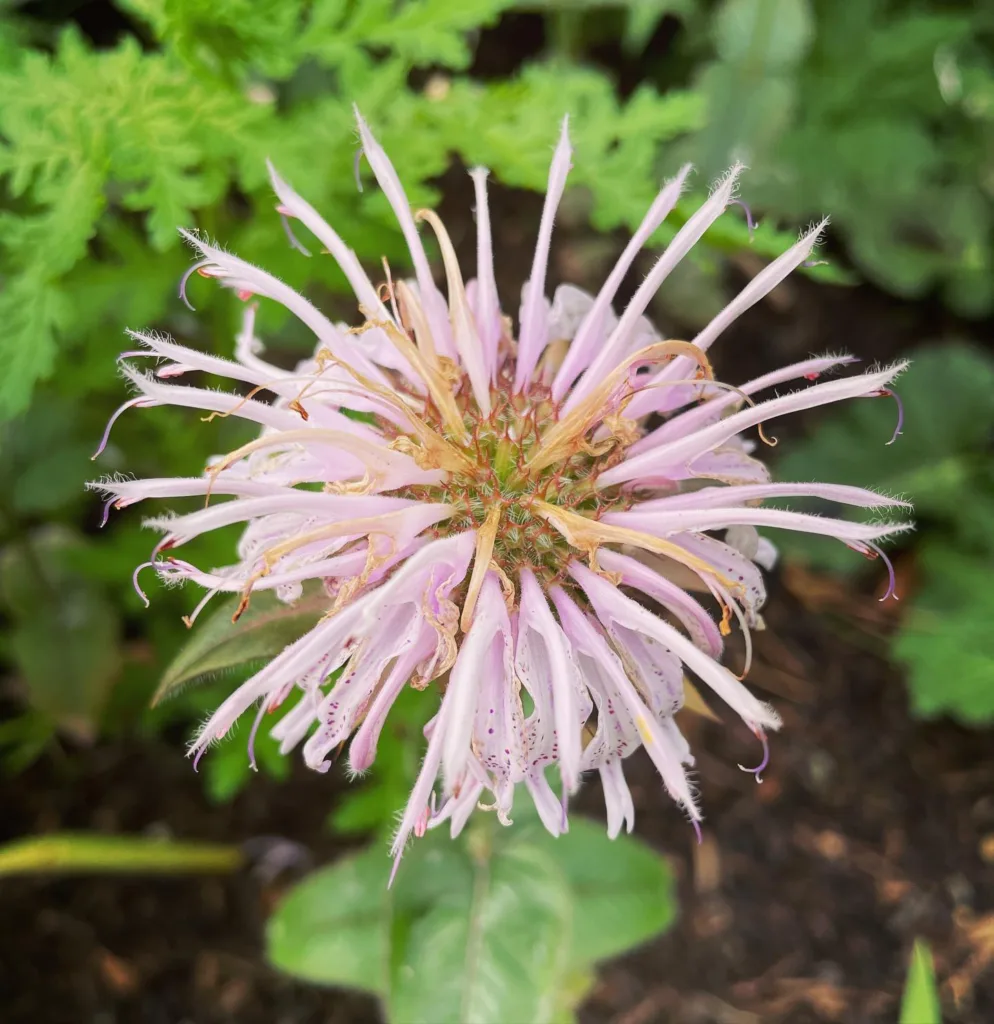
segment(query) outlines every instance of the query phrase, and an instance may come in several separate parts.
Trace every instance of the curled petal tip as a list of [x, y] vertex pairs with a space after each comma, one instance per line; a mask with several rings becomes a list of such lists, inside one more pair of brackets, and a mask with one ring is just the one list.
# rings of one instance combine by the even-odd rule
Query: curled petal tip
[[768, 766], [770, 758], [770, 753], [768, 741], [764, 733], [761, 730], [757, 732], [757, 737], [761, 740], [763, 751], [763, 756], [760, 764], [754, 768], [749, 768], [741, 764], [738, 764], [739, 769], [744, 772], [754, 774], [757, 784], [761, 784], [763, 781], [761, 774]]
[[735, 198], [730, 201], [730, 205], [737, 205], [744, 209], [750, 242], [753, 242], [753, 236], [758, 224], [754, 219], [749, 205], [743, 199]]
[[208, 260], [199, 260], [190, 266], [184, 273], [180, 281], [178, 294], [180, 298], [190, 311], [196, 312], [195, 308], [189, 300], [186, 293], [187, 284], [191, 276], [202, 268], [207, 264]]
[[894, 398], [897, 405], [898, 413], [898, 418], [894, 431], [890, 440], [886, 442], [886, 446], [892, 445], [902, 433], [904, 417], [904, 410], [903, 403], [898, 393], [893, 388], [884, 388], [879, 393], [880, 396], [886, 396]]

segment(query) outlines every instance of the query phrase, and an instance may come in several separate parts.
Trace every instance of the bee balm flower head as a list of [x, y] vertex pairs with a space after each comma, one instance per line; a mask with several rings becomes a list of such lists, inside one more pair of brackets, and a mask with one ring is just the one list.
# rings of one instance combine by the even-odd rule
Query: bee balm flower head
[[[567, 830], [566, 802], [586, 771], [601, 773], [611, 836], [634, 823], [623, 760], [644, 746], [670, 795], [696, 825], [702, 815], [687, 773], [694, 759], [675, 721], [689, 672], [739, 715], [762, 741], [780, 720], [719, 662], [732, 616], [748, 635], [766, 597], [760, 568], [771, 566], [775, 550], [756, 528], [773, 527], [833, 536], [864, 555], [880, 554], [877, 542], [905, 526], [820, 517], [766, 506], [764, 500], [806, 496], [873, 509], [905, 504], [861, 488], [813, 483], [773, 483], [743, 434], [773, 417], [837, 401], [884, 394], [902, 366], [817, 383], [758, 401], [752, 397], [846, 366], [844, 355], [807, 359], [734, 388], [715, 382], [706, 353], [718, 334], [807, 258], [823, 225], [818, 225], [763, 271], [691, 342], [661, 339], [643, 314], [661, 282], [732, 201], [740, 167], [734, 167], [675, 235], [619, 318], [612, 303], [638, 252], [676, 204], [689, 168], [666, 184], [596, 297], [562, 285], [549, 302], [546, 285], [550, 237], [573, 157], [565, 122], [554, 154], [535, 252], [515, 331], [498, 304], [484, 170], [473, 170], [478, 238], [475, 280], [466, 283], [445, 228], [432, 211], [412, 212], [391, 161], [359, 118], [363, 152], [394, 210], [410, 250], [415, 278], [374, 286], [343, 239], [272, 170], [280, 215], [305, 227], [338, 262], [355, 291], [363, 320], [353, 329], [334, 324], [305, 298], [270, 275], [188, 232], [199, 272], [242, 294], [280, 302], [312, 330], [317, 339], [314, 359], [290, 371], [264, 361], [249, 306], [232, 361], [194, 351], [155, 334], [137, 333], [123, 371], [138, 393], [126, 406], [178, 405], [251, 420], [261, 428], [257, 439], [217, 459], [198, 478], [109, 481], [100, 484], [117, 508], [147, 498], [207, 495], [202, 510], [148, 523], [164, 533], [150, 565], [166, 581], [189, 580], [208, 591], [242, 594], [242, 607], [261, 589], [292, 603], [310, 580], [327, 593], [327, 616], [228, 697], [203, 726], [190, 750], [196, 756], [253, 708], [256, 722], [296, 694], [296, 702], [272, 730], [284, 754], [301, 745], [307, 765], [322, 772], [346, 740], [353, 771], [369, 768], [392, 703], [410, 685], [438, 706], [425, 731], [426, 753], [393, 846], [398, 857], [410, 835], [448, 821], [454, 836], [484, 802], [506, 823], [522, 785], [552, 834]], [[180, 557], [178, 550], [209, 530], [246, 523], [235, 565], [206, 572]], [[192, 370], [232, 379], [241, 391], [215, 391], [166, 381]], [[417, 223], [431, 229], [443, 257], [445, 292], [435, 285]], [[688, 580], [722, 609], [720, 624], [686, 587]], [[139, 355], [161, 360], [152, 372], [135, 368]], [[561, 798], [550, 785], [549, 769], [561, 780]]]

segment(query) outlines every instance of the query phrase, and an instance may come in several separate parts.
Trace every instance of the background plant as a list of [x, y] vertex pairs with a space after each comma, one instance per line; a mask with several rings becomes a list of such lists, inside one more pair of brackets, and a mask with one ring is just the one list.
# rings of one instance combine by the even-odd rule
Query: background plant
[[[114, 518], [99, 532], [102, 509], [81, 487], [95, 473], [89, 455], [124, 391], [114, 369], [125, 326], [153, 326], [219, 355], [228, 353], [242, 313], [236, 297], [191, 279], [192, 314], [179, 300], [176, 283], [191, 261], [175, 226], [197, 226], [348, 319], [355, 315], [341, 275], [319, 252], [308, 259], [287, 244], [265, 174], [266, 157], [333, 223], [367, 266], [404, 267], [405, 251], [381, 194], [356, 188], [352, 103], [357, 101], [398, 164], [413, 203], [439, 200], [439, 177], [455, 163], [488, 165], [503, 185], [541, 191], [558, 117], [569, 110], [578, 155], [569, 196], [576, 218], [603, 235], [635, 226], [663, 177], [689, 158], [701, 167], [694, 189], [653, 243], [661, 246], [697, 203], [710, 178], [736, 156], [750, 163], [746, 197], [760, 224], [725, 216], [667, 297], [667, 309], [692, 325], [721, 300], [721, 263], [727, 253], [779, 254], [806, 221], [831, 212], [830, 264], [808, 272], [829, 282], [871, 281], [889, 291], [974, 317], [994, 307], [991, 209], [994, 192], [994, 17], [963, 0], [602, 0], [121, 0], [103, 5], [117, 28], [96, 38], [66, 17], [29, 17], [43, 5], [0, 4], [0, 607], [6, 690], [0, 749], [6, 771], [22, 770], [58, 737], [70, 745], [173, 729], [180, 737], [231, 682], [304, 628], [307, 607], [275, 610], [257, 601], [233, 638], [223, 606], [188, 635], [189, 594], [158, 591], [147, 612], [129, 582], [151, 546], [134, 513]], [[666, 862], [633, 840], [612, 846], [583, 821], [555, 846], [522, 823], [508, 834], [473, 833], [452, 847], [435, 835], [418, 845], [394, 896], [383, 891], [382, 837], [406, 794], [420, 755], [424, 704], [413, 699], [392, 716], [374, 777], [356, 785], [328, 818], [338, 832], [367, 838], [369, 847], [319, 872], [283, 902], [269, 929], [269, 956], [288, 973], [374, 992], [395, 1015], [421, 1013], [421, 994], [404, 981], [412, 968], [433, 979], [455, 1014], [485, 994], [442, 977], [442, 961], [421, 962], [413, 937], [469, 919], [479, 924], [497, 977], [516, 977], [521, 1004], [494, 1004], [502, 1015], [548, 1008], [565, 1020], [589, 986], [594, 964], [669, 926], [676, 909]], [[983, 726], [994, 718], [989, 566], [994, 532], [994, 365], [988, 352], [943, 340], [923, 347], [899, 388], [907, 410], [903, 437], [889, 448], [893, 405], [868, 401], [840, 418], [813, 418], [806, 443], [793, 445], [778, 466], [781, 475], [858, 483], [908, 495], [918, 506], [920, 531], [897, 561], [909, 589], [886, 646], [906, 673], [914, 712]], [[197, 474], [206, 430], [216, 451], [244, 441], [228, 419], [210, 425], [158, 408], [116, 431], [101, 468], [144, 476]], [[491, 74], [475, 60], [480, 34], [521, 11], [541, 15], [542, 43], [512, 75]], [[206, 797], [228, 801], [252, 778], [243, 736], [235, 735], [203, 761]], [[308, 353], [307, 334], [274, 307], [260, 309], [261, 329], [276, 359], [288, 364]], [[541, 881], [531, 919], [521, 899], [498, 925], [514, 938], [509, 947], [489, 931], [512, 869]], [[785, 556], [827, 574], [843, 571], [834, 550], [794, 545]], [[288, 769], [266, 734], [256, 744], [257, 768], [278, 776]], [[202, 544], [203, 563], [226, 563], [234, 535]], [[593, 903], [583, 866], [610, 875], [607, 900]], [[617, 79], [604, 56], [617, 47], [637, 73]], [[535, 965], [514, 958], [531, 942], [550, 951]], [[452, 883], [444, 893], [427, 884], [440, 869]], [[360, 969], [346, 953], [369, 949]]]

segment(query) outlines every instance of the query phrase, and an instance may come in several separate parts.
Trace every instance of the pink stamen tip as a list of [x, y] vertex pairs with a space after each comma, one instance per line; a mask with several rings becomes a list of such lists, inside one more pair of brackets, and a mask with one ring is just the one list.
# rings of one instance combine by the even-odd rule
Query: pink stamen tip
[[702, 831], [699, 822], [696, 820], [692, 820], [691, 823], [694, 829], [696, 835], [696, 839], [698, 846], [702, 845], [703, 840], [702, 835]]
[[757, 738], [761, 741], [763, 750], [763, 757], [761, 763], [756, 768], [748, 768], [739, 763], [738, 768], [745, 772], [754, 774], [757, 784], [761, 784], [763, 780], [761, 774], [768, 766], [770, 759], [770, 751], [768, 742], [764, 733], [757, 731]]
[[246, 289], [242, 289], [236, 293], [239, 300], [243, 301], [247, 301], [253, 297], [254, 293], [251, 291]]
[[749, 205], [741, 199], [736, 198], [731, 200], [729, 205], [739, 205], [745, 212], [746, 219], [748, 230], [750, 237], [750, 242], [757, 226], [757, 222], [753, 218]]
[[[196, 311], [194, 306], [189, 301], [186, 294], [186, 289], [189, 279], [193, 273], [201, 271], [209, 261], [205, 259], [194, 263], [182, 276], [179, 287], [179, 296], [190, 311]], [[203, 274], [200, 276], [208, 276]]]
[[364, 190], [360, 174], [360, 163], [365, 151], [361, 146], [357, 151], [354, 158], [354, 177], [356, 186], [359, 193], [363, 193]]
[[904, 417], [904, 410], [903, 403], [897, 392], [891, 389], [884, 389], [879, 392], [879, 396], [889, 396], [894, 398], [898, 408], [898, 420], [893, 434], [890, 440], [885, 445], [892, 445], [902, 433]]
[[311, 257], [311, 253], [296, 237], [289, 222], [288, 214], [284, 212], [284, 208], [278, 208], [278, 210], [283, 228], [291, 247], [302, 254], [306, 257]]
[[812, 372], [804, 375], [804, 379], [811, 381], [817, 380], [822, 375], [818, 372]]

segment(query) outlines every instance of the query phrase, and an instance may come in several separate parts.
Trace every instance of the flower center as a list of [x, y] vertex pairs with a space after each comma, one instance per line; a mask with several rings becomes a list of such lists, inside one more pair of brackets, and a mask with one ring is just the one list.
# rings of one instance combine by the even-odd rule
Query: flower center
[[456, 445], [472, 468], [452, 473], [439, 485], [408, 487], [397, 493], [404, 497], [445, 502], [455, 509], [453, 516], [430, 531], [436, 538], [471, 529], [481, 530], [490, 520], [496, 526], [492, 558], [498, 568], [511, 577], [527, 567], [546, 583], [569, 582], [565, 570], [568, 560], [580, 553], [570, 545], [558, 529], [535, 511], [537, 501], [596, 520], [606, 512], [627, 510], [633, 503], [619, 488], [597, 489], [594, 483], [598, 474], [622, 460], [624, 445], [606, 445], [604, 454], [578, 443], [575, 450], [553, 464], [536, 469], [527, 464], [545, 432], [560, 420], [560, 410], [546, 386], [535, 383], [521, 393], [512, 394], [509, 381], [491, 390], [491, 414], [482, 417], [466, 386], [461, 391], [458, 401], [469, 440]]

